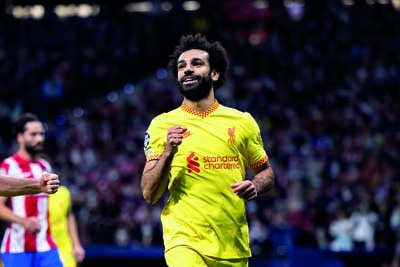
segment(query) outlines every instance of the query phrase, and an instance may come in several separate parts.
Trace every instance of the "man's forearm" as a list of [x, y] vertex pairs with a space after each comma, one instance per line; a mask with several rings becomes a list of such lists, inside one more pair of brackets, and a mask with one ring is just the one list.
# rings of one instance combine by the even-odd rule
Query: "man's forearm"
[[253, 180], [253, 182], [255, 185], [258, 194], [263, 194], [267, 192], [274, 187], [274, 174], [273, 170], [269, 164], [268, 164], [267, 168], [262, 171], [255, 176]]
[[41, 192], [40, 185], [40, 180], [38, 179], [29, 179], [17, 177], [14, 177], [6, 175], [0, 175], [0, 196], [6, 196], [4, 197], [15, 196], [25, 194], [32, 194], [39, 193]]

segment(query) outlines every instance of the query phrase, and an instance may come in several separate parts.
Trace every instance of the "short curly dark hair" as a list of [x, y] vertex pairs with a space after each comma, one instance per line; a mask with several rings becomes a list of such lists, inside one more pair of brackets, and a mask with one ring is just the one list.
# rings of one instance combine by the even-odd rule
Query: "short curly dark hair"
[[229, 65], [229, 61], [227, 53], [225, 49], [220, 42], [208, 42], [207, 37], [199, 33], [194, 34], [187, 34], [182, 36], [179, 44], [175, 48], [174, 52], [170, 55], [169, 60], [168, 66], [171, 73], [175, 77], [177, 77], [178, 70], [177, 63], [178, 59], [182, 53], [188, 50], [195, 49], [206, 51], [209, 55], [209, 61], [211, 70], [214, 70], [219, 73], [219, 79], [214, 82], [214, 89], [215, 91], [221, 87], [225, 82], [227, 78], [228, 71]]

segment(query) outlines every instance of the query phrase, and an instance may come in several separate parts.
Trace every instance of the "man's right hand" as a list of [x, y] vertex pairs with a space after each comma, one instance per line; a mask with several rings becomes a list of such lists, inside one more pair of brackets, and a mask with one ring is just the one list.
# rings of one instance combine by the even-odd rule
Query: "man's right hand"
[[58, 175], [57, 175], [53, 173], [44, 172], [42, 173], [41, 182], [41, 191], [48, 194], [52, 194], [57, 192], [60, 185], [60, 181]]

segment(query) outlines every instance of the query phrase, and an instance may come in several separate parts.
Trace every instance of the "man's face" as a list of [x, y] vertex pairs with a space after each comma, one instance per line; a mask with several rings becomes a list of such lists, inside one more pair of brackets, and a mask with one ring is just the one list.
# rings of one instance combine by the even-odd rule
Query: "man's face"
[[26, 124], [26, 128], [25, 132], [19, 134], [18, 137], [18, 141], [20, 145], [24, 147], [27, 152], [31, 155], [34, 156], [43, 151], [44, 147], [45, 132], [42, 123], [40, 122], [32, 121], [34, 122], [29, 122]]
[[197, 101], [201, 99], [206, 98], [209, 94], [212, 87], [213, 79], [213, 75], [218, 78], [215, 73], [210, 70], [209, 59], [208, 53], [202, 50], [194, 49], [183, 52], [178, 60], [178, 65], [177, 63], [178, 71], [178, 85], [179, 89], [183, 96], [192, 101]]

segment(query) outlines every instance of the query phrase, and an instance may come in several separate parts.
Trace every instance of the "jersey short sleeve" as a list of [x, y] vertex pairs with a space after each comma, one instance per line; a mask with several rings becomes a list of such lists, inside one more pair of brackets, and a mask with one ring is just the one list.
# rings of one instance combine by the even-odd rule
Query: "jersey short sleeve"
[[153, 119], [150, 124], [145, 134], [144, 143], [144, 151], [147, 161], [154, 159], [159, 159], [164, 149], [167, 136], [166, 136], [168, 128], [163, 122], [163, 117], [166, 115], [162, 114]]
[[248, 160], [247, 165], [251, 168], [256, 168], [265, 163], [268, 159], [267, 155], [264, 148], [262, 139], [259, 126], [253, 117], [249, 113], [245, 112], [244, 115], [246, 118], [246, 126], [248, 130], [248, 138], [246, 146], [247, 146], [247, 158]]

